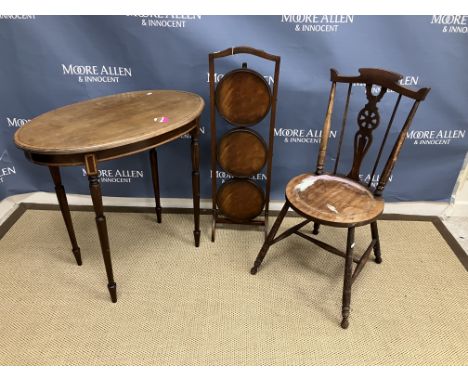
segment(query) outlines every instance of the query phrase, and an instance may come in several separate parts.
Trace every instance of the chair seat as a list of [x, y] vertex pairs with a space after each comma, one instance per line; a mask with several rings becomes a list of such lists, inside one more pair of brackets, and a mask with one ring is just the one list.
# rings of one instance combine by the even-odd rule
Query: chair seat
[[321, 223], [336, 226], [357, 226], [365, 224], [375, 220], [383, 211], [384, 205], [384, 200], [380, 197], [376, 197], [364, 186], [348, 178], [338, 176], [324, 175], [302, 174], [290, 180], [286, 188], [286, 197], [289, 203], [292, 207], [297, 212]]

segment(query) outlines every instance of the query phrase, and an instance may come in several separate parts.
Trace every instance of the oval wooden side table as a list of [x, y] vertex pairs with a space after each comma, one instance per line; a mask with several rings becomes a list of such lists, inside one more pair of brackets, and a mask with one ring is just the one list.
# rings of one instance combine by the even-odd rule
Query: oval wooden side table
[[199, 223], [200, 205], [199, 168], [199, 119], [204, 107], [204, 101], [200, 96], [188, 92], [168, 90], [146, 90], [117, 94], [83, 101], [50, 111], [35, 118], [17, 130], [14, 139], [17, 146], [24, 151], [27, 158], [35, 163], [48, 166], [54, 183], [59, 204], [72, 246], [72, 250], [78, 265], [82, 264], [80, 249], [77, 243], [65, 191], [61, 181], [60, 166], [84, 165], [89, 181], [90, 192], [96, 217], [96, 221], [108, 282], [108, 287], [112, 302], [117, 302], [116, 284], [113, 277], [112, 265], [106, 219], [104, 215], [98, 168], [98, 162], [123, 157], [149, 150], [156, 207], [157, 222], [161, 223], [161, 211], [156, 147], [176, 139], [187, 133], [191, 135], [192, 183], [194, 211], [194, 230], [195, 246], [199, 247], [200, 235]]

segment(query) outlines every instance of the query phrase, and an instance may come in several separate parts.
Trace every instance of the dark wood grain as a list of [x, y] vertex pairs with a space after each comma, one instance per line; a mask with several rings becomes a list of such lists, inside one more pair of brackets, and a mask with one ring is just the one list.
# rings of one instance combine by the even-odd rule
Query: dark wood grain
[[200, 169], [199, 146], [199, 119], [197, 119], [197, 127], [191, 131], [191, 147], [192, 169], [192, 189], [193, 195], [194, 217], [194, 234], [195, 246], [199, 248], [200, 240], [200, 175], [199, 167]]
[[339, 74], [336, 69], [331, 69], [331, 74], [330, 78], [332, 82], [345, 83], [366, 83], [378, 85], [394, 91], [407, 97], [416, 100], [421, 101], [425, 99], [431, 88], [412, 89], [401, 85], [397, 82], [403, 78], [401, 74], [378, 68], [360, 68], [359, 70], [360, 76], [343, 76]]
[[219, 164], [223, 170], [237, 177], [246, 177], [255, 175], [263, 168], [266, 162], [268, 153], [266, 145], [262, 138], [256, 133], [249, 129], [232, 129], [222, 136], [218, 146], [218, 160]]
[[209, 77], [210, 99], [210, 129], [211, 173], [211, 188], [212, 210], [212, 228], [211, 241], [214, 242], [216, 235], [216, 226], [218, 213], [216, 204], [217, 184], [217, 131], [216, 118], [215, 95], [215, 58], [223, 56], [218, 53], [211, 53], [208, 55], [209, 67]]
[[70, 105], [45, 113], [19, 128], [15, 135], [15, 142], [18, 147], [24, 150], [26, 158], [35, 163], [49, 166], [56, 188], [56, 192], [77, 262], [81, 263], [79, 249], [76, 243], [65, 193], [60, 179], [59, 166], [84, 165], [89, 179], [90, 191], [96, 216], [96, 222], [108, 280], [108, 287], [112, 302], [117, 302], [116, 284], [113, 278], [110, 249], [106, 221], [103, 211], [101, 191], [98, 176], [98, 162], [127, 156], [149, 150], [156, 207], [157, 220], [161, 223], [161, 213], [157, 156], [154, 148], [179, 138], [189, 132], [192, 136], [191, 152], [194, 213], [194, 233], [195, 245], [199, 247], [200, 237], [199, 216], [200, 212], [199, 203], [200, 196], [199, 175], [200, 160], [198, 143], [199, 125], [199, 118], [204, 106], [204, 100], [196, 94], [181, 91], [161, 90], [149, 90], [117, 94], [85, 101]]
[[[17, 146], [29, 152], [41, 154], [70, 154], [96, 152], [140, 142], [163, 135], [189, 123], [198, 117], [203, 110], [204, 102], [200, 96], [188, 92], [165, 90], [148, 90], [116, 94], [84, 101], [62, 107], [40, 115], [21, 127], [15, 134], [15, 142]], [[160, 122], [162, 117], [167, 122]]]
[[395, 165], [402, 148], [413, 119], [416, 112], [418, 108], [420, 101], [415, 101], [408, 115], [403, 127], [400, 132], [391, 152], [388, 158], [377, 186], [375, 192], [376, 195], [382, 195], [382, 194]]
[[354, 138], [354, 154], [352, 167], [347, 177], [358, 181], [362, 162], [373, 142], [373, 131], [380, 125], [380, 113], [377, 105], [386, 93], [387, 89], [383, 87], [380, 88], [378, 96], [372, 93], [372, 84], [366, 84], [366, 95], [368, 102], [359, 112], [357, 118], [358, 130]]
[[101, 190], [98, 176], [94, 175], [88, 175], [90, 192], [96, 217], [95, 219], [98, 231], [100, 244], [108, 280], [108, 289], [113, 303], [117, 303], [117, 287], [113, 275], [110, 247], [107, 229], [106, 219], [104, 215]]
[[351, 300], [352, 273], [353, 269], [353, 251], [354, 245], [355, 227], [349, 227], [348, 229], [346, 249], [346, 257], [344, 271], [343, 297], [342, 300], [342, 319], [341, 326], [343, 329], [347, 329], [349, 325], [350, 306]]
[[59, 167], [49, 166], [50, 173], [52, 177], [55, 187], [56, 194], [60, 208], [66, 227], [72, 246], [72, 251], [74, 255], [76, 261], [78, 265], [82, 265], [81, 251], [77, 243], [70, 211], [64, 187], [63, 188]]
[[375, 220], [383, 212], [384, 202], [382, 198], [374, 196], [364, 185], [344, 177], [325, 175], [302, 174], [289, 181], [286, 188], [286, 198], [294, 210], [305, 216], [311, 217], [314, 221], [329, 225], [345, 227], [351, 225], [363, 225]]
[[245, 68], [241, 68], [232, 71], [224, 75], [217, 86], [215, 100], [218, 111], [222, 117], [232, 125], [245, 127], [257, 124], [266, 116], [270, 108], [271, 102], [271, 91], [269, 86], [265, 79], [258, 73], [252, 70]]
[[250, 273], [254, 276], [257, 272], [259, 267], [263, 261], [270, 247], [273, 243], [275, 239], [275, 235], [276, 235], [287, 212], [289, 208], [289, 203], [286, 201], [282, 208], [273, 225], [256, 259], [253, 267], [251, 268]]
[[152, 180], [155, 202], [155, 210], [157, 218], [157, 222], [160, 223], [162, 222], [162, 209], [160, 201], [159, 175], [157, 155], [157, 151], [154, 148], [149, 151], [151, 170], [152, 176]]
[[279, 62], [279, 57], [277, 56], [255, 48], [247, 46], [240, 46], [236, 47], [232, 47], [225, 49], [221, 51], [210, 53], [210, 57], [215, 58], [219, 58], [226, 57], [231, 55], [240, 54], [248, 54], [256, 56], [265, 59], [275, 62]]
[[244, 222], [252, 219], [259, 215], [262, 212], [265, 201], [265, 197], [263, 191], [260, 186], [250, 180], [244, 179], [233, 179], [224, 183], [219, 189], [217, 195], [217, 204], [221, 213], [230, 219], [235, 222]]
[[376, 221], [371, 223], [371, 231], [372, 239], [375, 240], [375, 244], [373, 248], [374, 249], [375, 261], [376, 263], [380, 264], [382, 261], [380, 245], [380, 240], [379, 235], [377, 222]]
[[[141, 141], [95, 152], [93, 154], [97, 162], [100, 162], [123, 157], [143, 152], [170, 142], [175, 140], [188, 133], [196, 127], [195, 121], [192, 121], [187, 124], [158, 136], [146, 139], [144, 136]], [[85, 164], [86, 153], [66, 154], [38, 153], [25, 151], [26, 158], [31, 161], [37, 164], [46, 165], [52, 164], [56, 166], [73, 166]]]
[[[268, 226], [268, 218], [272, 168], [272, 161], [274, 142], [274, 131], [276, 120], [276, 107], [278, 92], [280, 57], [265, 52], [254, 48], [242, 46], [227, 49], [209, 54], [210, 109], [211, 153], [212, 227], [212, 241], [214, 241], [217, 223], [225, 223], [230, 220], [220, 216], [217, 206], [218, 190], [216, 177], [218, 166], [234, 177], [245, 177], [255, 174], [265, 167], [266, 178], [263, 226], [266, 238]], [[261, 74], [248, 68], [246, 62], [239, 68], [226, 73], [217, 86], [215, 86], [215, 60], [237, 54], [253, 55], [274, 62], [274, 81], [272, 90]], [[270, 113], [270, 117], [267, 147], [259, 143], [264, 140], [241, 134], [226, 134], [219, 144], [217, 140], [216, 109], [225, 120], [232, 125], [243, 128], [257, 124]], [[250, 221], [241, 220], [242, 224], [259, 225], [260, 221]], [[239, 223], [239, 220], [232, 220], [231, 223]]]
[[[393, 170], [420, 102], [425, 99], [430, 90], [429, 88], [418, 89], [406, 88], [397, 82], [403, 77], [397, 73], [380, 69], [362, 68], [359, 76], [340, 76], [336, 70], [331, 69], [331, 79], [332, 83], [320, 143], [315, 174], [302, 174], [291, 179], [286, 186], [286, 205], [306, 219], [304, 223], [314, 222], [313, 234], [318, 235], [320, 224], [348, 228], [348, 233], [343, 291], [341, 327], [346, 329], [349, 325], [351, 286], [364, 267], [373, 249], [376, 263], [382, 263], [377, 221], [384, 209], [384, 201], [381, 196]], [[346, 176], [337, 174], [345, 132], [351, 95], [358, 93], [352, 90], [354, 85], [364, 84], [367, 102], [357, 115], [358, 129], [354, 136], [353, 156], [349, 171]], [[396, 93], [397, 99], [373, 165], [369, 182], [365, 185], [360, 182], [362, 165], [374, 140], [373, 131], [379, 127], [381, 120], [379, 107], [383, 108], [379, 103], [389, 89]], [[327, 157], [333, 157], [328, 147], [338, 82], [348, 84], [340, 134], [333, 172], [329, 175], [325, 171], [325, 162]], [[301, 224], [291, 228], [275, 238], [276, 232], [283, 217], [281, 212], [257, 257], [250, 273], [255, 274], [265, 257], [270, 246], [294, 233], [330, 252], [343, 256], [339, 250], [299, 231]], [[373, 178], [378, 169], [380, 159], [389, 140], [390, 132], [396, 118], [402, 98], [409, 98], [408, 102], [413, 104], [406, 117], [399, 119], [405, 121], [398, 133], [377, 185], [373, 185]], [[352, 255], [354, 244], [354, 227], [371, 224], [372, 240], [364, 254], [356, 261]], [[353, 262], [358, 263], [353, 274]]]
[[317, 163], [316, 174], [319, 175], [323, 174], [326, 154], [330, 134], [331, 124], [331, 120], [333, 111], [336, 89], [336, 83], [332, 83], [329, 97], [327, 110], [323, 127], [322, 132], [321, 140], [319, 148]]

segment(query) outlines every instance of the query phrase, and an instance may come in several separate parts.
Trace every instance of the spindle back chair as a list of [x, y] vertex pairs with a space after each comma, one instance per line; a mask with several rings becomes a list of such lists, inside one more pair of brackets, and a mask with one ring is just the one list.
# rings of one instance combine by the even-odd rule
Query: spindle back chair
[[[416, 90], [401, 85], [399, 81], [403, 78], [400, 74], [380, 69], [360, 68], [358, 76], [343, 76], [331, 68], [331, 87], [326, 115], [321, 138], [315, 174], [306, 173], [295, 177], [288, 182], [285, 193], [286, 201], [270, 231], [255, 261], [251, 274], [256, 274], [270, 246], [291, 235], [295, 234], [334, 254], [345, 258], [345, 264], [341, 326], [346, 329], [349, 325], [351, 286], [365, 265], [373, 249], [376, 263], [382, 263], [377, 221], [384, 208], [383, 192], [392, 172], [420, 102], [424, 100], [431, 89], [427, 88]], [[351, 97], [363, 83], [367, 102], [357, 114], [358, 131], [354, 134], [354, 145], [352, 162], [349, 170], [342, 174], [337, 169], [344, 166], [339, 164], [346, 129]], [[396, 99], [367, 183], [361, 182], [360, 177], [361, 166], [374, 140], [373, 132], [381, 123], [379, 103], [390, 91], [395, 92]], [[348, 85], [342, 118], [335, 163], [331, 172], [327, 173], [325, 167], [337, 87], [340, 83]], [[344, 252], [299, 230], [310, 222], [314, 223], [312, 235], [317, 235], [321, 224], [331, 226], [347, 228], [347, 244]], [[412, 105], [398, 133], [377, 183], [372, 183], [386, 146], [394, 121], [397, 120], [398, 111], [403, 99], [408, 100]], [[361, 258], [353, 258], [355, 227], [361, 226], [370, 224], [372, 240]], [[275, 237], [289, 208], [306, 218], [305, 220]], [[357, 264], [353, 273], [353, 262]]]

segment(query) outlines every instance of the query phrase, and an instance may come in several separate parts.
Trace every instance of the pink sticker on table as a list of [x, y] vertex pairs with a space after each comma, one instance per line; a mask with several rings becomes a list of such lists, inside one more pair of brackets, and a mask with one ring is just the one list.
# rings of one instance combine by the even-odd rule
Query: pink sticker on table
[[156, 117], [152, 120], [154, 120], [154, 122], [165, 123], [169, 122], [169, 118], [167, 117]]

